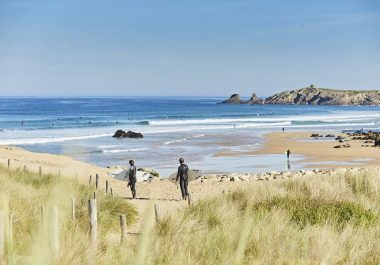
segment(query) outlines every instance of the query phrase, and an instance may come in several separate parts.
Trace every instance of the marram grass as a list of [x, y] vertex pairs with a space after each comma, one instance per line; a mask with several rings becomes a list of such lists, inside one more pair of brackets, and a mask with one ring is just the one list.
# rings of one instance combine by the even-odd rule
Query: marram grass
[[[254, 185], [194, 203], [191, 207], [186, 207], [171, 215], [164, 216], [159, 223], [151, 227], [146, 225], [139, 235], [128, 235], [128, 240], [123, 245], [119, 243], [118, 215], [123, 212], [130, 216], [129, 224], [134, 221], [136, 211], [124, 199], [111, 197], [105, 194], [99, 194], [99, 235], [97, 264], [275, 264], [380, 264], [380, 178], [375, 171], [332, 176], [326, 175], [307, 176], [295, 179], [264, 182], [258, 182]], [[41, 178], [35, 175], [23, 176], [22, 172], [10, 172], [0, 169], [0, 193], [9, 199], [10, 211], [15, 213], [15, 221], [14, 264], [91, 264], [88, 253], [87, 200], [93, 190], [74, 181], [63, 180], [53, 176], [45, 176]], [[61, 220], [60, 252], [57, 260], [51, 259], [44, 237], [40, 232], [39, 215], [39, 207], [43, 204], [47, 205], [56, 204], [62, 213]], [[73, 194], [81, 201], [76, 222], [70, 221], [68, 201]], [[143, 221], [153, 218], [153, 211], [140, 214]]]

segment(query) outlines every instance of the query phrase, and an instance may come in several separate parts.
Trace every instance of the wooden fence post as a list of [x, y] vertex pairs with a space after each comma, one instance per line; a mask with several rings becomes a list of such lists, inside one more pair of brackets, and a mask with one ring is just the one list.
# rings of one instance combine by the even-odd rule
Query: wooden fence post
[[5, 215], [4, 211], [0, 211], [0, 264], [2, 264], [2, 260], [4, 255], [5, 243]]
[[8, 159], [8, 171], [10, 169], [10, 165], [11, 161], [12, 160]]
[[114, 197], [113, 193], [113, 189], [111, 188], [110, 187], [110, 192], [112, 197]]
[[96, 199], [96, 192], [94, 190], [93, 195], [93, 199]]
[[96, 189], [98, 189], [99, 180], [99, 176], [97, 173], [96, 175]]
[[72, 220], [75, 220], [75, 199], [73, 198], [71, 198], [71, 208], [72, 216]]
[[13, 214], [11, 214], [9, 220], [9, 243], [12, 250], [13, 247], [13, 221], [14, 217], [13, 219]]
[[39, 166], [39, 176], [42, 176], [42, 168], [43, 167]]
[[46, 227], [45, 216], [45, 210], [44, 206], [41, 206], [40, 210], [41, 218], [42, 231], [45, 235], [46, 231]]
[[109, 183], [107, 179], [106, 181], [106, 193], [108, 193], [109, 187]]
[[121, 243], [125, 242], [125, 241], [127, 237], [127, 231], [126, 216], [124, 215], [120, 215], [120, 223], [121, 233], [121, 237], [120, 241]]
[[155, 217], [157, 224], [159, 222], [160, 216], [159, 206], [160, 205], [156, 204], [154, 205]]
[[89, 186], [91, 186], [92, 182], [92, 175], [90, 175], [89, 178]]
[[90, 228], [89, 233], [90, 231], [90, 243], [94, 251], [95, 249], [96, 251], [97, 243], [97, 206], [96, 199], [90, 199], [88, 202], [89, 218], [89, 222]]
[[49, 208], [49, 219], [50, 227], [49, 231], [50, 237], [50, 245], [52, 253], [55, 258], [58, 256], [59, 246], [59, 240], [58, 221], [58, 208], [55, 206]]

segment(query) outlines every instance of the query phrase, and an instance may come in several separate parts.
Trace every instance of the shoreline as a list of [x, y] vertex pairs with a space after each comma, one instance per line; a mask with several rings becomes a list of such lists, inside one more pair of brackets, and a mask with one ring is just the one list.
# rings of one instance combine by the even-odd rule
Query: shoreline
[[[137, 200], [131, 200], [131, 195], [126, 181], [115, 179], [107, 174], [113, 168], [105, 168], [79, 161], [67, 156], [42, 153], [34, 153], [18, 147], [6, 146], [0, 146], [0, 164], [5, 167], [9, 158], [11, 162], [10, 169], [23, 169], [24, 165], [31, 171], [38, 172], [41, 165], [43, 174], [47, 173], [56, 174], [60, 173], [62, 177], [70, 177], [75, 178], [84, 185], [88, 185], [90, 175], [94, 176], [98, 173], [100, 177], [99, 186], [103, 190], [107, 179], [115, 195], [126, 199], [138, 209], [138, 222], [129, 229], [133, 233], [140, 232], [144, 223], [142, 219], [143, 213], [152, 208], [154, 204], [159, 204], [163, 214], [172, 213], [179, 209], [187, 206], [187, 202], [181, 200], [180, 189], [169, 179], [159, 179], [155, 178], [150, 182], [138, 182], [136, 186], [137, 192]], [[192, 201], [196, 201], [214, 196], [237, 189], [243, 189], [269, 181], [284, 181], [300, 177], [309, 177], [315, 175], [332, 175], [373, 170], [380, 173], [380, 167], [375, 167], [376, 161], [380, 161], [380, 150], [371, 148], [377, 159], [358, 166], [352, 165], [338, 166], [322, 169], [314, 166], [312, 171], [307, 168], [303, 170], [275, 171], [260, 173], [239, 173], [207, 174], [189, 183], [189, 191], [192, 197]], [[248, 155], [258, 155], [270, 152], [283, 154], [284, 142], [292, 148], [294, 154], [302, 153], [306, 149], [317, 146], [321, 148], [320, 152], [326, 152], [337, 141], [332, 141], [321, 143], [317, 141], [300, 141], [299, 136], [308, 137], [312, 132], [294, 132], [265, 134], [266, 142], [257, 150], [248, 152]], [[341, 149], [335, 152], [343, 151], [335, 160], [361, 156], [362, 152], [346, 152], [350, 150], [357, 150], [358, 146], [353, 149]], [[305, 157], [305, 161], [320, 161], [324, 158], [334, 156], [334, 152], [323, 157], [316, 151], [316, 157]], [[221, 154], [226, 156], [231, 155], [247, 155], [247, 151], [243, 153]], [[364, 152], [368, 149], [363, 147]], [[283, 143], [280, 147], [279, 142]]]
[[[263, 134], [263, 143], [255, 149], [251, 150], [231, 150], [227, 147], [222, 151], [210, 155], [214, 157], [238, 157], [249, 156], [281, 155], [286, 158], [285, 152], [289, 149], [291, 150], [290, 162], [306, 164], [303, 169], [320, 169], [343, 168], [372, 166], [380, 164], [380, 149], [366, 144], [364, 140], [353, 140], [348, 138], [344, 140], [344, 144], [349, 144], [350, 148], [333, 148], [340, 143], [334, 138], [337, 137], [346, 137], [346, 134], [335, 131], [331, 131], [319, 130], [318, 132], [314, 131], [301, 131], [271, 132]], [[98, 174], [106, 176], [118, 165], [111, 165], [107, 168], [85, 162], [79, 161], [69, 156], [46, 153], [40, 153], [29, 151], [21, 147], [0, 145], [0, 163], [7, 167], [7, 160], [11, 159], [11, 168], [18, 168], [22, 169], [24, 166], [31, 171], [38, 172], [40, 165], [43, 169], [43, 173], [58, 174], [75, 177], [86, 180], [88, 176]], [[246, 173], [261, 174], [273, 171], [269, 167], [267, 171], [253, 172], [233, 172], [216, 171], [204, 174], [209, 175], [243, 174]], [[322, 132], [325, 135], [331, 134], [336, 137], [322, 137], [324, 138], [309, 137], [313, 134]], [[293, 171], [291, 170], [276, 170], [279, 171]], [[297, 157], [297, 159], [292, 160], [292, 157]], [[162, 180], [168, 178], [163, 176]]]
[[[366, 144], [364, 140], [353, 140], [349, 138], [345, 139], [344, 143], [340, 143], [334, 138], [339, 136], [346, 137], [346, 134], [335, 131], [323, 131], [324, 135], [332, 134], [336, 137], [325, 137], [321, 138], [309, 137], [313, 134], [322, 132], [321, 130], [318, 131], [301, 131], [279, 132], [271, 132], [263, 135], [264, 141], [260, 147], [255, 150], [250, 151], [232, 152], [226, 151], [215, 153], [216, 157], [252, 156], [259, 155], [283, 155], [285, 159], [285, 151], [289, 149], [291, 152], [290, 161], [294, 155], [303, 157], [294, 163], [305, 163], [305, 169], [328, 169], [342, 167], [346, 168], [353, 167], [359, 167], [372, 166], [380, 164], [380, 149]], [[336, 145], [350, 144], [350, 148], [334, 148]]]

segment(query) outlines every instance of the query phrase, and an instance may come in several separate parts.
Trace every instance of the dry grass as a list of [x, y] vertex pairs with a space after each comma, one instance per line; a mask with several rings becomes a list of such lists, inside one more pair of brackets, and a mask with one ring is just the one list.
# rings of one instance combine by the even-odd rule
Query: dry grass
[[[74, 180], [51, 175], [40, 175], [19, 170], [11, 171], [0, 168], [0, 209], [5, 213], [6, 217], [13, 216], [13, 247], [9, 246], [6, 247], [8, 263], [19, 264], [82, 264], [87, 257], [88, 243], [88, 200], [93, 196], [94, 188], [79, 184]], [[107, 236], [119, 233], [119, 214], [126, 214], [128, 224], [135, 222], [137, 213], [136, 209], [122, 198], [118, 197], [114, 198], [109, 194], [99, 191], [97, 193], [99, 235], [100, 241], [98, 254], [102, 256], [107, 250], [105, 243]], [[59, 210], [60, 252], [57, 259], [53, 260], [50, 252], [48, 231], [49, 209], [53, 206], [57, 206]], [[76, 218], [74, 222], [71, 218], [71, 201], [74, 197], [76, 204]], [[42, 220], [41, 207], [45, 209], [44, 217], [45, 221], [45, 227]], [[8, 226], [8, 218], [6, 218], [6, 226]], [[14, 253], [8, 256], [10, 252]]]
[[[134, 213], [124, 201], [112, 200], [103, 194], [100, 203], [99, 226], [102, 231], [98, 248], [98, 264], [380, 264], [380, 179], [375, 172], [360, 173], [332, 176], [325, 175], [309, 176], [291, 180], [260, 182], [253, 186], [201, 201], [170, 216], [166, 216], [152, 228], [146, 226], [140, 237], [130, 236], [127, 242], [121, 245], [117, 242], [117, 216], [121, 209]], [[88, 264], [88, 252], [86, 200], [91, 194], [91, 190], [74, 182], [66, 182], [53, 177], [44, 176], [44, 180], [26, 179], [16, 173], [7, 174], [3, 169], [0, 173], [0, 190], [2, 194], [7, 191], [9, 195], [10, 209], [17, 214], [15, 225], [15, 256], [26, 255], [28, 259], [19, 259], [18, 264]], [[62, 217], [61, 251], [58, 260], [52, 261], [46, 253], [47, 246], [40, 241], [43, 236], [38, 236], [39, 224], [39, 206], [44, 203], [53, 203], [63, 209], [67, 206], [72, 193], [84, 200], [82, 210], [78, 215], [79, 222], [71, 222], [69, 217]], [[61, 194], [58, 199], [56, 193]]]
[[320, 176], [305, 177], [298, 179], [261, 183], [247, 190], [239, 190], [217, 198], [202, 201], [175, 216], [169, 216], [156, 227], [155, 234], [154, 259], [151, 264], [176, 264], [179, 259], [185, 264], [380, 264], [380, 224], [379, 219], [380, 193], [380, 178], [373, 173], [367, 173], [362, 175]]

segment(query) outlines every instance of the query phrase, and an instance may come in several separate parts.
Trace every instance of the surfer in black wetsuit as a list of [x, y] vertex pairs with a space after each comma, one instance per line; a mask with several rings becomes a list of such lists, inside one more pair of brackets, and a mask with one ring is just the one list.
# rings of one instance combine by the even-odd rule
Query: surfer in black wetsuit
[[129, 163], [130, 164], [129, 177], [128, 187], [130, 187], [132, 194], [133, 199], [135, 199], [136, 195], [136, 189], [135, 185], [137, 181], [136, 174], [136, 167], [133, 160], [130, 160]]
[[188, 195], [188, 167], [185, 163], [184, 165], [184, 159], [182, 158], [179, 159], [180, 165], [178, 168], [178, 171], [176, 179], [176, 184], [178, 183], [178, 179], [180, 179], [180, 186], [183, 200], [187, 200], [186, 199]]

